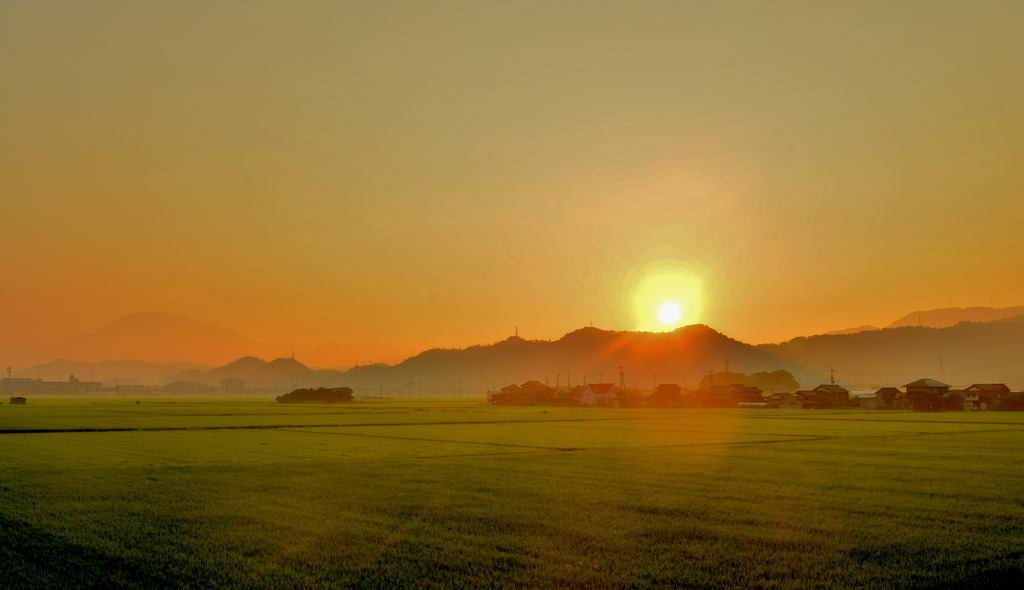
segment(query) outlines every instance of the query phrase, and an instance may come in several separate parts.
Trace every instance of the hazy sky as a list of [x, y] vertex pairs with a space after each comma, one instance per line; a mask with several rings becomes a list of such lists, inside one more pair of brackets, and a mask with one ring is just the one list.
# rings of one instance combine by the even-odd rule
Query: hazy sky
[[679, 302], [682, 323], [703, 323], [753, 344], [864, 324], [885, 324], [913, 310], [957, 305], [1024, 304], [1024, 2], [1011, 2], [677, 2], [252, 2], [60, 2], [6, 0], [0, 4], [0, 343], [90, 331], [126, 313], [161, 309], [232, 329], [256, 340], [302, 344], [392, 344], [405, 351], [496, 341], [518, 328], [528, 338], [553, 338], [588, 323], [611, 329], [651, 328], [662, 301]]

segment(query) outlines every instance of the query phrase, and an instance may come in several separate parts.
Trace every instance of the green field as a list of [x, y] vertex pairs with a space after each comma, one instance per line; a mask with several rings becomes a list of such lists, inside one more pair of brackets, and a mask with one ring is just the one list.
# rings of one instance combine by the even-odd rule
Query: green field
[[875, 411], [681, 410], [488, 407], [475, 403], [437, 402], [283, 406], [267, 400], [146, 401], [29, 399], [29, 405], [0, 407], [0, 588], [333, 588], [337, 587], [808, 588], [1024, 588], [1024, 413], [914, 413]]

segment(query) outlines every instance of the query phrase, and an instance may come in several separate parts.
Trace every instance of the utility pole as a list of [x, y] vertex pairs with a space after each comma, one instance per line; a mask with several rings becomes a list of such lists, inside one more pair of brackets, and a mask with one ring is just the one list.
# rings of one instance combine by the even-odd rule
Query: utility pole
[[556, 392], [558, 391], [560, 383], [560, 373], [556, 373], [556, 389], [555, 387]]
[[620, 390], [625, 391], [625, 387], [624, 376], [623, 367], [619, 365], [618, 370], [619, 368], [620, 384]]
[[834, 368], [830, 368], [830, 381], [831, 385], [835, 385], [834, 372]]
[[725, 363], [726, 373], [729, 373], [729, 360], [727, 359], [725, 359]]

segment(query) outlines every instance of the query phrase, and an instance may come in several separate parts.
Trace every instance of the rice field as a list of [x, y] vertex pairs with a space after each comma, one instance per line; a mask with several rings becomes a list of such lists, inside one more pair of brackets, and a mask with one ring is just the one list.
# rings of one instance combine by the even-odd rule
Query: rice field
[[492, 407], [470, 402], [373, 402], [336, 405], [282, 405], [266, 400], [30, 400], [27, 406], [0, 405], [0, 588], [459, 588], [1018, 588], [1024, 586], [1024, 416], [1016, 413], [917, 413], [877, 411], [681, 410]]

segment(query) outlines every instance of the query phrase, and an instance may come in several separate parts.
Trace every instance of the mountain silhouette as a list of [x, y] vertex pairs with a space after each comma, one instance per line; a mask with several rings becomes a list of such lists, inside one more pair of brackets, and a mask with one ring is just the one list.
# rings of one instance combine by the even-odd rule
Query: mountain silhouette
[[56, 358], [63, 358], [89, 362], [125, 359], [136, 359], [154, 362], [172, 362], [186, 360], [207, 365], [219, 365], [245, 355], [264, 352], [265, 345], [258, 344], [224, 328], [210, 326], [175, 314], [163, 312], [148, 312], [123, 316], [93, 333], [70, 335], [52, 343], [28, 341], [11, 346], [0, 348], [0, 359], [14, 366], [34, 365]]
[[904, 326], [849, 334], [823, 335], [796, 338], [780, 344], [766, 344], [758, 346], [760, 350], [782, 359], [783, 366], [804, 367], [796, 376], [803, 385], [829, 377], [829, 369], [836, 368], [838, 381], [854, 385], [898, 385], [923, 377], [931, 377], [955, 386], [965, 386], [975, 382], [1004, 382], [1016, 389], [1024, 385], [1024, 315], [987, 322], [962, 322], [950, 327], [934, 328], [919, 326]]
[[183, 362], [149, 362], [137, 360], [102, 361], [95, 362], [73, 361], [66, 359], [57, 359], [52, 361], [34, 366], [12, 373], [15, 377], [40, 378], [47, 381], [67, 381], [71, 374], [84, 381], [97, 381], [114, 384], [126, 384], [130, 381], [148, 385], [155, 385], [168, 375], [192, 370], [205, 371], [211, 367], [199, 363]]
[[458, 388], [460, 380], [464, 389], [477, 391], [530, 380], [546, 380], [553, 385], [566, 383], [567, 376], [574, 383], [603, 381], [618, 383], [620, 366], [628, 386], [653, 387], [654, 383], [674, 382], [695, 388], [700, 378], [711, 370], [718, 372], [726, 370], [726, 361], [733, 372], [751, 372], [777, 370], [779, 362], [771, 354], [730, 338], [704, 325], [692, 325], [664, 333], [610, 331], [589, 327], [576, 330], [555, 341], [528, 340], [515, 336], [493, 344], [472, 346], [464, 349], [431, 349], [392, 366], [358, 366], [340, 375], [347, 385], [357, 382], [386, 386], [407, 385], [409, 381], [421, 381], [435, 389], [438, 385], [450, 391]]
[[[67, 336], [55, 342], [28, 340], [0, 348], [0, 361], [5, 366], [32, 367], [57, 359], [90, 362], [130, 359], [151, 362], [179, 362], [184, 359], [198, 365], [219, 366], [244, 356], [275, 358], [291, 351], [317, 366], [339, 366], [339, 359], [352, 359], [344, 366], [352, 366], [357, 358], [405, 358], [399, 349], [385, 345], [341, 344], [323, 345], [305, 349], [291, 345], [259, 343], [224, 328], [207, 325], [176, 314], [164, 312], [147, 312], [123, 316], [94, 332]], [[144, 371], [145, 375], [119, 375], [149, 382], [152, 373]]]
[[942, 328], [954, 326], [962, 322], [989, 322], [1024, 315], [1024, 305], [1005, 308], [981, 307], [959, 308], [953, 307], [913, 312], [891, 323], [887, 327], [891, 328], [911, 326], [918, 326], [934, 328]]

